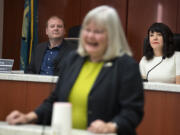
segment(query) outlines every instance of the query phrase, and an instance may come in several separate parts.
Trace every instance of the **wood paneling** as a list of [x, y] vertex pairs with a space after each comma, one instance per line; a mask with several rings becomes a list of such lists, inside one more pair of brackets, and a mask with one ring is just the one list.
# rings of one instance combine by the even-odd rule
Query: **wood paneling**
[[178, 1], [178, 2], [177, 6], [178, 4], [177, 10], [178, 8], [177, 13], [177, 24], [176, 27], [177, 25], [176, 32], [176, 33], [180, 33], [180, 1]]
[[139, 135], [163, 135], [163, 131], [164, 131], [162, 127], [161, 122], [162, 122], [163, 124], [165, 119], [163, 119], [165, 116], [164, 110], [165, 108], [165, 101], [166, 103], [164, 96], [165, 98], [165, 93], [161, 92], [159, 92], [145, 91], [145, 106], [144, 108], [145, 112], [143, 120], [139, 127], [138, 132]]
[[113, 7], [116, 8], [116, 9], [118, 12], [122, 22], [122, 24], [124, 28], [125, 31], [126, 29], [126, 24], [127, 8], [127, 0], [97, 0], [99, 1], [95, 0], [82, 0], [81, 3], [81, 19], [82, 21], [85, 15], [86, 15], [88, 11], [98, 6], [103, 5], [108, 5]]
[[[108, 5], [112, 6], [116, 8], [119, 14], [122, 21], [123, 26], [127, 35], [128, 40], [134, 54], [134, 58], [138, 61], [142, 58], [142, 52], [143, 40], [147, 33], [147, 30], [152, 23], [158, 20], [163, 22], [170, 26], [173, 32], [180, 32], [180, 0], [150, 0], [146, 1], [142, 0], [98, 0], [53, 0], [53, 2], [48, 0], [39, 0], [38, 7], [39, 5], [38, 12], [39, 16], [38, 21], [38, 38], [40, 42], [47, 40], [47, 36], [45, 34], [45, 25], [47, 20], [50, 16], [55, 15], [62, 17], [64, 19], [67, 32], [68, 32], [69, 28], [76, 25], [81, 24], [82, 20], [88, 11], [93, 8], [100, 5]], [[22, 26], [22, 21], [24, 6], [24, 0], [13, 1], [11, 0], [4, 0], [4, 25], [3, 30], [4, 28], [3, 37], [3, 58], [10, 58], [15, 59], [14, 69], [19, 69], [20, 59], [21, 30]], [[157, 15], [162, 11], [162, 18], [157, 20]]]
[[64, 20], [65, 24], [66, 31], [68, 32], [68, 29], [73, 26], [76, 25], [80, 24], [80, 0], [53, 0], [53, 2], [48, 0], [39, 0], [39, 10], [38, 8], [39, 14], [38, 30], [38, 34], [39, 42], [41, 42], [47, 40], [47, 37], [45, 33], [45, 26], [47, 21], [50, 16], [52, 16], [56, 15], [60, 17]]
[[117, 9], [121, 17], [124, 28], [126, 28], [126, 16], [127, 4], [126, 0], [109, 0], [111, 1], [103, 0], [99, 1], [91, 0], [75, 0], [77, 1], [71, 0], [64, 0], [58, 1], [60, 0], [54, 0], [54, 1], [50, 3], [49, 0], [42, 0], [44, 1], [39, 1], [39, 19], [38, 32], [39, 42], [41, 42], [47, 40], [47, 36], [45, 34], [45, 25], [48, 18], [53, 15], [57, 15], [63, 18], [65, 23], [66, 30], [68, 31], [70, 27], [81, 24], [84, 17], [89, 10], [96, 7], [97, 6], [106, 4], [114, 7]]
[[[128, 14], [127, 33], [128, 39], [134, 54], [135, 59], [138, 61], [141, 59], [142, 55], [142, 49], [144, 37], [146, 36], [147, 32], [147, 30], [151, 24], [158, 21], [158, 22], [162, 22], [168, 25], [173, 30], [171, 31], [176, 31], [177, 10], [177, 8], [178, 0], [150, 0], [146, 1], [142, 0], [130, 0], [129, 3], [128, 10]], [[160, 16], [159, 18], [157, 17]]]
[[[13, 59], [15, 60], [14, 64], [13, 69], [19, 69], [20, 65], [20, 53], [21, 39], [22, 23], [24, 7], [24, 0], [13, 1], [11, 0], [5, 0], [4, 3], [4, 24], [3, 29], [4, 27], [3, 36], [3, 50], [2, 57], [4, 58], [8, 58]], [[80, 11], [80, 0], [53, 0], [53, 2], [48, 0], [39, 0], [38, 6], [38, 16], [39, 14], [38, 23], [38, 42], [41, 42], [47, 40], [47, 36], [45, 34], [45, 25], [47, 20], [50, 16], [55, 15], [59, 16], [63, 18], [65, 22], [65, 26], [67, 30], [72, 26], [79, 24], [80, 24], [80, 15], [79, 17]]]
[[166, 124], [165, 128], [167, 133], [165, 134], [170, 135], [179, 135], [180, 133], [179, 123], [180, 119], [180, 106], [179, 108], [180, 100], [180, 93], [166, 93], [166, 97], [167, 101], [166, 99], [164, 114], [165, 112], [165, 120]]
[[12, 81], [0, 80], [0, 84], [1, 88], [0, 93], [0, 110], [1, 108], [0, 115], [0, 120], [5, 120], [6, 116], [12, 111], [14, 110], [18, 110], [24, 113], [26, 113], [33, 110], [37, 107], [42, 103], [44, 99], [48, 97], [55, 86], [55, 83], [48, 83], [34, 82], [16, 81]]
[[4, 5], [4, 0], [0, 0], [0, 58], [2, 58], [2, 44], [3, 42], [2, 43], [3, 39], [3, 19]]
[[180, 106], [179, 108], [180, 100], [180, 93], [169, 92], [157, 91], [151, 91], [146, 90], [145, 93], [145, 109], [144, 107], [145, 114], [142, 122], [139, 126], [137, 130], [138, 131], [138, 135], [179, 135], [180, 131], [179, 125], [180, 117]]
[[[145, 105], [144, 110], [145, 112], [144, 117], [142, 121], [138, 127], [137, 130], [138, 135], [179, 135], [180, 131], [179, 125], [180, 117], [180, 106], [179, 108], [180, 100], [180, 93], [160, 91], [149, 90], [145, 90]], [[0, 116], [0, 120], [5, 120], [5, 118], [12, 110], [16, 109], [21, 111], [25, 113], [33, 110], [38, 106], [40, 105], [43, 100], [47, 97], [54, 88], [55, 87], [55, 83], [48, 83], [34, 82], [16, 81], [12, 81], [0, 80], [0, 84], [1, 88], [0, 93], [0, 109], [1, 107]]]
[[51, 91], [53, 91], [54, 87], [55, 89], [55, 84], [45, 83], [32, 82], [28, 82], [27, 85], [28, 89], [27, 90], [27, 105], [26, 109], [28, 109], [25, 111], [33, 110], [41, 104], [44, 100], [45, 99], [50, 95]]
[[25, 106], [26, 108], [26, 101], [25, 103], [26, 97], [26, 91], [27, 87], [26, 82], [20, 83], [22, 82], [12, 81], [5, 81], [1, 80], [0, 83], [0, 88], [1, 86], [0, 93], [0, 120], [5, 120], [5, 118], [9, 112], [16, 109], [24, 112], [25, 110], [26, 112]]
[[19, 69], [20, 63], [20, 50], [21, 38], [22, 22], [24, 6], [24, 0], [13, 1], [11, 0], [4, 0], [4, 17], [3, 34], [3, 45], [2, 58], [6, 58], [13, 59], [15, 60], [13, 68], [15, 69]]

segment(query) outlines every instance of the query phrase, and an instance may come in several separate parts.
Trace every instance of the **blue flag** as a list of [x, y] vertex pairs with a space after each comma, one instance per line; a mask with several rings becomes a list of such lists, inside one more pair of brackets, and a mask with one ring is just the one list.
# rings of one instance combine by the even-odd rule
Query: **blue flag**
[[33, 48], [37, 45], [38, 41], [38, 31], [37, 26], [38, 22], [37, 8], [37, 4], [38, 0], [25, 0], [24, 9], [23, 21], [22, 30], [21, 44], [20, 59], [20, 69], [23, 70], [25, 69], [28, 64], [31, 60], [31, 56]]

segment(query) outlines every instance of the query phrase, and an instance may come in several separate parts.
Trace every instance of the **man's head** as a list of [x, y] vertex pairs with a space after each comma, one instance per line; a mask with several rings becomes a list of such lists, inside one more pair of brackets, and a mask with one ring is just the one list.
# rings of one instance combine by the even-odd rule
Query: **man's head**
[[65, 32], [64, 23], [62, 19], [56, 16], [53, 16], [49, 18], [46, 25], [46, 34], [50, 40], [52, 40], [63, 39], [65, 34]]

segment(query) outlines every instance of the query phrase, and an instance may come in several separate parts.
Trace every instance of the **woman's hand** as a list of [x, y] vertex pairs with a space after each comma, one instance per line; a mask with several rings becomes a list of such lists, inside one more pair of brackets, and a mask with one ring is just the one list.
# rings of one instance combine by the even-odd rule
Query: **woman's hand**
[[115, 133], [117, 129], [117, 127], [115, 123], [111, 122], [107, 122], [107, 123], [101, 120], [94, 120], [96, 121], [92, 122], [88, 128], [88, 131], [96, 133]]
[[27, 114], [22, 113], [16, 110], [12, 112], [6, 117], [6, 121], [9, 122], [7, 123], [13, 125], [18, 124], [22, 124], [29, 123], [36, 120], [37, 119], [37, 115], [33, 112], [31, 112]]

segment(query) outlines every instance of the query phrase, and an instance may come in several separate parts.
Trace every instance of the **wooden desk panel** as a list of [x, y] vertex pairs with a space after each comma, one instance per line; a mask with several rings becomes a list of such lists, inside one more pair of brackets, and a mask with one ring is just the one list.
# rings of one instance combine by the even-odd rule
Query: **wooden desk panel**
[[6, 115], [12, 110], [17, 109], [23, 111], [25, 111], [26, 103], [26, 95], [27, 83], [25, 82], [21, 83], [23, 82], [11, 81], [7, 81], [1, 80], [0, 83], [0, 120], [5, 120]]
[[30, 111], [28, 110], [33, 110], [41, 104], [44, 100], [45, 99], [47, 98], [54, 89], [55, 87], [55, 83], [44, 83], [32, 82], [28, 82], [27, 85], [28, 85], [27, 94], [27, 106], [26, 108], [28, 113]]
[[179, 124], [180, 120], [180, 93], [171, 93], [167, 92], [166, 97], [167, 101], [166, 99], [166, 109], [165, 107], [166, 111], [165, 109], [166, 116], [165, 118], [166, 120], [166, 131], [167, 133], [165, 134], [170, 135], [180, 135], [180, 128]]
[[[144, 107], [145, 113], [144, 118], [142, 122], [137, 129], [138, 135], [179, 135], [180, 133], [179, 120], [180, 122], [180, 92], [171, 92], [163, 91], [149, 90], [145, 90], [145, 109]], [[20, 81], [4, 80], [0, 80], [0, 120], [4, 121], [7, 114], [11, 112], [12, 110], [16, 109], [26, 113], [36, 108], [52, 91], [55, 87], [55, 83], [47, 82], [49, 83], [40, 82]]]
[[179, 135], [180, 133], [179, 123], [180, 119], [180, 106], [179, 108], [180, 100], [180, 93], [170, 92], [156, 91], [152, 91], [146, 90], [145, 93], [145, 109], [144, 107], [145, 113], [144, 118], [142, 122], [137, 129], [138, 135]]
[[0, 120], [2, 120], [4, 121], [6, 116], [13, 110], [15, 110], [15, 109], [23, 112], [26, 113], [33, 110], [38, 106], [39, 106], [42, 101], [47, 97], [54, 88], [55, 87], [55, 83], [46, 83], [36, 82], [20, 81], [16, 81], [0, 80]]

